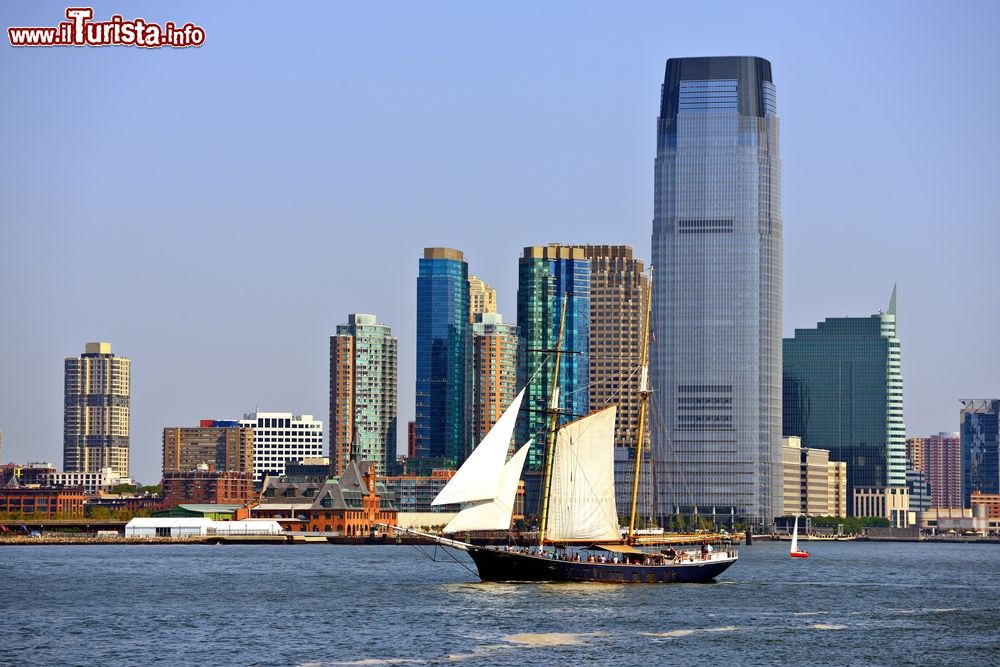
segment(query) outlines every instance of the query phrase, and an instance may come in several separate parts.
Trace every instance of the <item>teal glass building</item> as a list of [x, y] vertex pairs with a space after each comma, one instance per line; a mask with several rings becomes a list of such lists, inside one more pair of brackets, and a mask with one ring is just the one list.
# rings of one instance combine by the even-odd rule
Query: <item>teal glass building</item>
[[779, 128], [770, 62], [756, 57], [671, 58], [666, 64], [658, 122], [652, 243], [653, 280], [651, 366], [653, 410], [650, 421], [654, 482], [654, 502], [661, 525], [697, 518], [728, 525], [739, 519], [768, 523], [781, 506], [781, 366], [782, 241]]
[[445, 457], [455, 466], [461, 465], [473, 448], [471, 423], [468, 417], [472, 398], [472, 342], [469, 318], [469, 298], [468, 267], [462, 252], [449, 248], [426, 248], [420, 261], [417, 285], [417, 339], [415, 452], [418, 457]]
[[906, 486], [905, 431], [903, 416], [903, 384], [901, 370], [901, 349], [896, 326], [896, 292], [894, 288], [888, 311], [867, 317], [828, 318], [813, 329], [796, 329], [794, 337], [783, 341], [783, 427], [785, 436], [800, 436], [805, 446], [830, 450], [830, 460], [846, 462], [848, 494], [856, 487]]
[[[539, 471], [542, 467], [551, 418], [545, 411], [549, 408], [553, 384], [554, 356], [550, 351], [556, 348], [562, 305], [565, 299], [566, 309], [562, 346], [559, 375], [559, 409], [564, 413], [560, 418], [561, 424], [587, 413], [589, 408], [590, 264], [582, 247], [551, 245], [527, 247], [519, 261], [517, 308], [519, 343], [518, 386], [526, 386], [517, 438], [520, 444], [534, 437], [535, 443], [529, 451], [526, 467], [527, 471]], [[534, 507], [534, 489], [528, 488], [528, 508]]]

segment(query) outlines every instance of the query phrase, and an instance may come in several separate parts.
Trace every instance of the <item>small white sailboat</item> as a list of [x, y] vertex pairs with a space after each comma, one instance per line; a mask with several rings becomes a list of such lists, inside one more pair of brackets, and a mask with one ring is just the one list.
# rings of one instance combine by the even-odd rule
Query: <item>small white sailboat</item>
[[790, 557], [795, 558], [809, 558], [810, 556], [809, 552], [798, 548], [798, 516], [796, 516], [794, 525], [790, 550]]

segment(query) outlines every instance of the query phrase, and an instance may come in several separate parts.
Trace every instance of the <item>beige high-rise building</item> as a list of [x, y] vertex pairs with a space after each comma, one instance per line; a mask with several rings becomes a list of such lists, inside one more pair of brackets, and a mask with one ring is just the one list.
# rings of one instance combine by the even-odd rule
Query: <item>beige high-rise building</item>
[[[584, 258], [590, 260], [589, 377], [589, 410], [594, 411], [612, 403], [618, 404], [615, 440], [615, 473], [619, 510], [626, 514], [630, 505], [639, 414], [639, 391], [642, 336], [648, 280], [642, 260], [633, 258], [633, 249], [629, 246], [599, 245], [584, 245]], [[648, 457], [651, 413], [647, 412], [644, 449]], [[644, 484], [639, 490], [648, 503], [649, 492]], [[644, 470], [649, 471], [648, 460], [644, 458]], [[640, 515], [648, 514], [640, 507]]]
[[783, 493], [782, 516], [806, 515], [811, 516], [846, 516], [847, 507], [846, 498], [846, 463], [829, 460], [829, 450], [803, 447], [799, 437], [784, 437], [782, 451], [783, 477]]
[[129, 477], [130, 405], [130, 359], [113, 355], [109, 342], [91, 342], [85, 344], [85, 351], [82, 355], [65, 359], [64, 392], [64, 452], [63, 469], [67, 472], [100, 472], [102, 468], [110, 468], [120, 477]]
[[847, 497], [847, 462], [830, 461], [828, 464], [828, 501], [829, 505], [826, 515], [831, 516], [846, 517], [848, 504]]
[[496, 290], [480, 279], [470, 274], [468, 278], [469, 290], [469, 320], [471, 324], [477, 321], [477, 315], [489, 314], [496, 313]]
[[476, 315], [476, 322], [472, 325], [473, 339], [473, 434], [475, 442], [480, 443], [505, 410], [513, 401], [517, 393], [517, 360], [518, 338], [516, 325], [503, 323], [502, 315], [494, 313], [485, 313]]
[[196, 470], [201, 465], [207, 465], [211, 470], [220, 471], [253, 472], [254, 454], [254, 429], [250, 427], [236, 426], [227, 427], [204, 426], [200, 427], [168, 427], [163, 430], [162, 448], [164, 473]]

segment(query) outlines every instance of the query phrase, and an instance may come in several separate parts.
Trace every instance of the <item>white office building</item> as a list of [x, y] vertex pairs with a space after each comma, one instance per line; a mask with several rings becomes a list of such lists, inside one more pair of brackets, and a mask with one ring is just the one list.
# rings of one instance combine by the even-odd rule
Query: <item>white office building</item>
[[267, 476], [280, 476], [285, 474], [285, 465], [287, 461], [321, 457], [325, 455], [323, 441], [323, 422], [308, 414], [296, 415], [285, 412], [257, 412], [245, 414], [239, 422], [239, 426], [252, 427], [254, 431], [254, 445], [253, 462], [254, 480], [259, 483]]
[[134, 481], [128, 477], [122, 477], [110, 467], [106, 467], [97, 472], [60, 472], [50, 473], [45, 476], [46, 483], [53, 486], [74, 487], [82, 487], [85, 493], [91, 494], [103, 491], [109, 491], [116, 486], [125, 484], [132, 485]]

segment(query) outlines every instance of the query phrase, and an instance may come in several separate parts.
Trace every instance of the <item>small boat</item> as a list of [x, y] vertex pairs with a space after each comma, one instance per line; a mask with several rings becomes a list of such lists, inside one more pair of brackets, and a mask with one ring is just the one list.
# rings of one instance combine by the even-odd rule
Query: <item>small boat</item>
[[795, 558], [810, 558], [810, 552], [798, 548], [798, 516], [796, 516], [794, 525], [790, 550], [790, 557]]
[[[468, 553], [476, 566], [480, 580], [492, 582], [528, 582], [549, 581], [645, 583], [709, 583], [739, 559], [736, 550], [703, 543], [700, 549], [676, 551], [671, 547], [661, 551], [645, 550], [635, 530], [636, 502], [647, 397], [649, 316], [648, 299], [641, 365], [639, 425], [629, 527], [623, 539], [616, 509], [614, 475], [614, 436], [617, 405], [611, 405], [556, 428], [558, 412], [555, 399], [551, 404], [552, 425], [546, 453], [538, 543], [532, 548], [507, 546], [489, 547], [405, 529], [397, 530], [432, 540], [437, 544]], [[444, 528], [445, 535], [480, 530], [509, 530], [517, 487], [531, 439], [506, 460], [517, 416], [524, 394], [523, 388], [495, 425], [434, 500], [431, 505], [462, 503], [461, 511]], [[555, 375], [558, 379], [559, 357], [565, 314], [564, 300], [555, 353]], [[557, 383], [554, 379], [553, 396], [558, 397]]]

